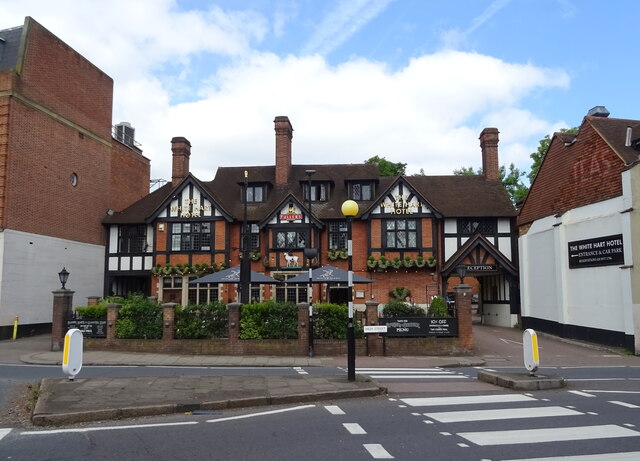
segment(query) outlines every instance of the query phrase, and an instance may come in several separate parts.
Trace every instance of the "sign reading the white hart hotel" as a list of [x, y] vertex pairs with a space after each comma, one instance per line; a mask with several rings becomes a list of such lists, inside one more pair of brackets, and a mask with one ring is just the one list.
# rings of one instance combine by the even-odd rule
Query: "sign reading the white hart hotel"
[[594, 267], [612, 265], [624, 265], [623, 238], [622, 233], [608, 236], [576, 241], [568, 242], [569, 262], [569, 268], [573, 269], [575, 268]]

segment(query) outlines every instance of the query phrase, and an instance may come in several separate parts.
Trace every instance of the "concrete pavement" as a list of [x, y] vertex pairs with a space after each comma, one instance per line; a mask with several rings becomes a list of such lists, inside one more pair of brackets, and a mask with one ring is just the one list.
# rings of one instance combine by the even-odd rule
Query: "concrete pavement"
[[[196, 376], [129, 378], [98, 378], [84, 379], [81, 371], [74, 381], [69, 381], [61, 372], [61, 379], [43, 379], [39, 398], [31, 419], [36, 425], [60, 425], [96, 420], [155, 415], [189, 411], [207, 411], [249, 406], [266, 405], [379, 395], [386, 389], [374, 381], [359, 375], [355, 382], [348, 382], [345, 376], [316, 376], [305, 374], [286, 376]], [[475, 355], [460, 357], [357, 357], [356, 366], [373, 368], [400, 367], [504, 366], [513, 367], [508, 374], [518, 379], [527, 374], [522, 359], [522, 331], [515, 329], [474, 325]], [[346, 367], [346, 357], [183, 356], [167, 354], [139, 353], [123, 353], [115, 351], [87, 351], [83, 356], [83, 366], [100, 365], [154, 365], [177, 366], [253, 366]], [[616, 365], [640, 366], [640, 357], [630, 355], [621, 350], [563, 340], [540, 334], [539, 341], [541, 367], [549, 366]], [[13, 341], [0, 341], [0, 364], [20, 363], [60, 365], [63, 353], [49, 351], [51, 337], [45, 335]]]

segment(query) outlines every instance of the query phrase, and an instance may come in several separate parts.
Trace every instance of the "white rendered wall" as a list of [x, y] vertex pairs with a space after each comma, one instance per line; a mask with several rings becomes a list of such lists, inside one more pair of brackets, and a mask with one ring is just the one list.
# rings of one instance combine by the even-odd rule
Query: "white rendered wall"
[[5, 229], [0, 235], [0, 325], [13, 325], [14, 317], [18, 315], [20, 324], [51, 323], [52, 319], [53, 291], [60, 289], [58, 274], [64, 266], [70, 274], [66, 287], [74, 292], [73, 307], [86, 305], [88, 296], [103, 296], [105, 247]]

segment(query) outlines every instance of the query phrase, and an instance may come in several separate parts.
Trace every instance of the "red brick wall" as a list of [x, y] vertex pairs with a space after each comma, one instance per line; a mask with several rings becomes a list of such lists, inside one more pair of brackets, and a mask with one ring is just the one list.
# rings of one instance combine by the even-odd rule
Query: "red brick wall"
[[116, 141], [112, 141], [111, 157], [110, 184], [110, 197], [109, 201], [111, 208], [116, 211], [121, 211], [149, 193], [150, 175], [150, 162], [147, 158], [130, 148]]

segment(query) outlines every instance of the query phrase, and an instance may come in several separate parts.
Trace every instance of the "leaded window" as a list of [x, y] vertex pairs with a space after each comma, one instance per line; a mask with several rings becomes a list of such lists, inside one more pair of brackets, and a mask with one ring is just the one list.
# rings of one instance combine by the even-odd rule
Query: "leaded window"
[[337, 221], [333, 222], [330, 222], [328, 226], [329, 249], [342, 249], [347, 248], [348, 229], [346, 221]]
[[306, 248], [306, 232], [290, 231], [277, 231], [275, 234], [275, 247], [279, 249], [283, 249]]
[[[319, 183], [315, 184], [311, 183], [311, 202], [323, 202], [328, 200], [328, 191], [327, 184], [323, 183]], [[309, 183], [304, 184], [303, 191], [304, 189], [304, 199], [305, 201], [309, 200]]]
[[464, 218], [459, 220], [459, 227], [461, 235], [470, 236], [479, 233], [482, 235], [494, 235], [496, 232], [496, 220], [489, 218], [480, 219], [476, 218]]
[[264, 194], [264, 185], [248, 185], [246, 191], [246, 202], [249, 203], [264, 202], [265, 199]]
[[[200, 283], [196, 284], [188, 284], [188, 299], [190, 304], [207, 304], [219, 300], [219, 287], [217, 283]], [[197, 279], [197, 276], [189, 277], [189, 281]]]
[[143, 224], [144, 225], [134, 225], [120, 226], [118, 230], [118, 253], [143, 253], [146, 249], [146, 234], [147, 226]]
[[172, 226], [171, 247], [172, 251], [210, 251], [212, 239], [211, 228], [211, 223], [189, 222], [184, 223], [173, 223]]
[[366, 182], [364, 183], [353, 183], [351, 186], [351, 199], [356, 200], [368, 201], [373, 199], [373, 188], [371, 183]]
[[396, 220], [389, 220], [385, 221], [385, 244], [386, 248], [417, 248], [418, 244], [417, 233], [417, 220], [401, 219]]

